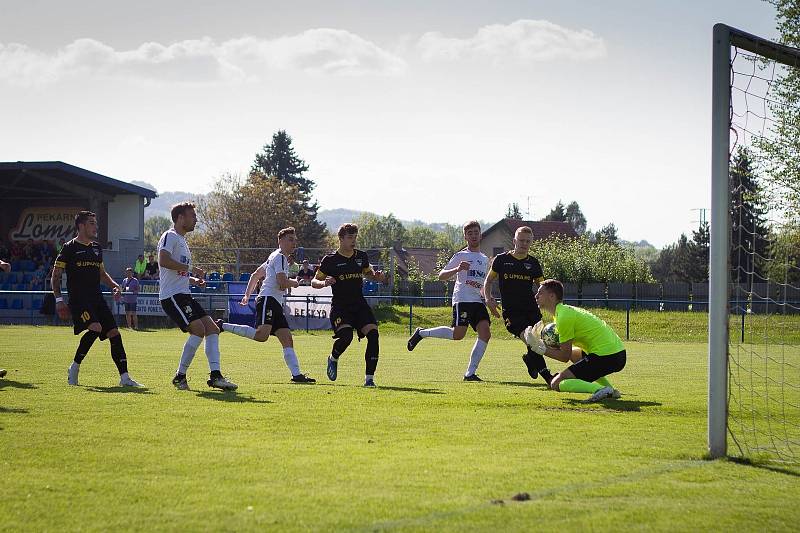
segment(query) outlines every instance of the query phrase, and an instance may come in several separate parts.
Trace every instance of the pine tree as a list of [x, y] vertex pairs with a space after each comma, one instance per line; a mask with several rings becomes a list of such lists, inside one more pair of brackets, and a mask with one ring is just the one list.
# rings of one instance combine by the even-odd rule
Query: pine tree
[[262, 153], [257, 153], [247, 181], [260, 181], [270, 179], [274, 179], [296, 189], [298, 217], [301, 213], [306, 222], [304, 228], [298, 228], [298, 235], [302, 234], [304, 238], [301, 244], [306, 247], [319, 247], [324, 246], [326, 234], [326, 225], [317, 219], [318, 203], [312, 200], [311, 193], [316, 184], [304, 175], [309, 169], [308, 165], [296, 154], [292, 145], [292, 139], [284, 130], [280, 130], [273, 135], [271, 143], [264, 146]]
[[564, 204], [560, 200], [547, 216], [542, 219], [544, 221], [567, 221], [566, 213]]
[[732, 279], [744, 283], [754, 273], [758, 276], [763, 276], [762, 270], [764, 266], [760, 258], [768, 257], [768, 228], [765, 221], [766, 209], [763, 205], [763, 198], [753, 166], [751, 154], [746, 148], [740, 147], [734, 157], [729, 176], [731, 193], [729, 211], [731, 222], [731, 259]]
[[708, 280], [709, 272], [709, 249], [710, 238], [709, 225], [707, 222], [703, 222], [696, 231], [693, 232], [692, 240], [688, 242], [688, 252], [689, 260], [688, 281], [695, 282], [703, 282]]
[[518, 220], [523, 220], [523, 216], [520, 210], [518, 203], [514, 202], [508, 206], [508, 210], [505, 216], [506, 218]]

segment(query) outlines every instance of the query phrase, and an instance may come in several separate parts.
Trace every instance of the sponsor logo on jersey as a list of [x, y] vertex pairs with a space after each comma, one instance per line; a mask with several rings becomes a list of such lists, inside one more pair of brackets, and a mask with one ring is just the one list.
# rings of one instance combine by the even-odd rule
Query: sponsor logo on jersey
[[186, 305], [183, 309], [185, 314], [187, 315], [191, 315], [192, 311], [192, 309], [191, 305]]
[[461, 312], [460, 316], [462, 319], [466, 319], [468, 314], [467, 313], [466, 311], [462, 312]]
[[269, 308], [266, 312], [266, 316], [267, 318], [271, 318], [273, 314], [273, 311], [270, 309]]
[[530, 270], [532, 267], [532, 265], [531, 265], [527, 263], [524, 265], [527, 270]]

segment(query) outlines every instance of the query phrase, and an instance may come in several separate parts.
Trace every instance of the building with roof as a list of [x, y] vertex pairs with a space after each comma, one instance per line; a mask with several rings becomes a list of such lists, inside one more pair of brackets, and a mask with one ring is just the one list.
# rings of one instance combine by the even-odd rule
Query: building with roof
[[506, 251], [513, 249], [513, 237], [517, 229], [522, 226], [529, 226], [533, 232], [533, 241], [542, 240], [554, 235], [558, 235], [566, 237], [577, 238], [577, 234], [573, 227], [567, 222], [553, 221], [527, 221], [509, 218], [503, 218], [482, 233], [481, 251], [490, 258]]
[[98, 241], [103, 247], [106, 270], [114, 277], [122, 277], [125, 266], [133, 263], [138, 255], [143, 253], [144, 235], [144, 209], [158, 194], [154, 191], [59, 161], [33, 162], [0, 162], [0, 238], [4, 241], [54, 241], [69, 240], [75, 235], [74, 216], [80, 209], [96, 212], [98, 219]]

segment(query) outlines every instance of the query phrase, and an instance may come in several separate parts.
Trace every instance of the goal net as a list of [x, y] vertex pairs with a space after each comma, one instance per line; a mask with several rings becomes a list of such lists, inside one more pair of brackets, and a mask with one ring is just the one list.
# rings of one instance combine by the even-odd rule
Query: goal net
[[709, 453], [714, 457], [729, 455], [758, 460], [800, 462], [800, 50], [783, 46], [723, 25], [714, 26], [712, 157], [712, 201], [709, 328]]

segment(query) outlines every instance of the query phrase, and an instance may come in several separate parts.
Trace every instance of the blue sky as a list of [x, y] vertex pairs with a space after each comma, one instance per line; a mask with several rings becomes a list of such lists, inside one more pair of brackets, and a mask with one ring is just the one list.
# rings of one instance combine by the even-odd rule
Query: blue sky
[[774, 13], [769, 3], [754, 1], [467, 2], [151, 2], [5, 2], [0, 27], [0, 98], [5, 126], [0, 134], [0, 160], [61, 160], [121, 179], [147, 181], [161, 190], [209, 190], [214, 179], [226, 172], [246, 172], [255, 154], [277, 129], [288, 130], [300, 155], [309, 163], [320, 207], [365, 209], [402, 218], [457, 223], [473, 218], [496, 220], [513, 201], [539, 219], [558, 201], [578, 201], [594, 230], [613, 221], [624, 238], [666, 245], [693, 228], [697, 209], [709, 205], [710, 83], [711, 27], [720, 21], [766, 37], [774, 36]]

